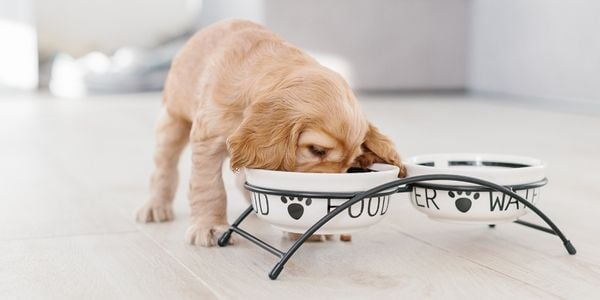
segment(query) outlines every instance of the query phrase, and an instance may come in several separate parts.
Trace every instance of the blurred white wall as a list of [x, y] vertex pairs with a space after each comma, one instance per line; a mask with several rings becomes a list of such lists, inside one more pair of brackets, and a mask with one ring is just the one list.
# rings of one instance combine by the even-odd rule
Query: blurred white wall
[[600, 101], [600, 2], [581, 0], [522, 0], [516, 1], [476, 0], [471, 3], [471, 13], [469, 58], [469, 87], [477, 91], [495, 92], [581, 102]]
[[313, 54], [324, 63], [349, 78], [354, 88], [366, 90], [382, 89], [386, 90], [461, 89], [466, 85], [466, 57], [468, 10], [468, 0], [381, 0], [375, 1], [353, 0], [216, 0], [205, 0], [198, 24], [205, 25], [222, 18], [241, 17], [252, 19], [263, 23], [289, 41]]
[[391, 90], [452, 89], [463, 89], [466, 82], [466, 57], [468, 9], [468, 0], [380, 0], [376, 1], [346, 0], [154, 0], [34, 0], [40, 48], [43, 58], [60, 50], [77, 57], [94, 50], [110, 52], [121, 46], [152, 46], [163, 38], [177, 34], [190, 27], [202, 27], [221, 19], [233, 17], [252, 19], [265, 24], [291, 42], [313, 54], [324, 63], [348, 77], [354, 88], [370, 90], [379, 89]]
[[264, 23], [265, 0], [200, 0], [202, 3], [198, 17], [193, 21], [196, 28], [201, 28], [224, 19], [233, 18], [237, 18], [253, 20], [257, 22]]
[[74, 56], [80, 56], [94, 50], [105, 51], [112, 51], [119, 47], [128, 46], [148, 47], [154, 45], [162, 39], [178, 34], [189, 27], [200, 8], [201, 0], [55, 0], [34, 0], [37, 26], [39, 37], [40, 50], [43, 56], [51, 54], [58, 50], [66, 52]]
[[31, 0], [21, 0], [17, 1], [7, 0], [0, 0], [0, 89], [9, 89], [32, 90], [37, 88], [38, 78], [38, 64], [37, 41], [33, 13], [33, 6]]

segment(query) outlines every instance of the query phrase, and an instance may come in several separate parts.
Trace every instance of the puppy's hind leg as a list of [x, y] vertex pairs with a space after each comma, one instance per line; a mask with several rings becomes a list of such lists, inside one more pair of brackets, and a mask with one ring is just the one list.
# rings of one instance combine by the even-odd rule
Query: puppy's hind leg
[[174, 216], [172, 209], [172, 204], [178, 184], [178, 162], [182, 151], [188, 143], [191, 124], [187, 121], [171, 115], [163, 108], [156, 127], [156, 135], [157, 143], [154, 157], [155, 169], [151, 176], [150, 185], [150, 197], [144, 205], [138, 210], [136, 218], [138, 222], [160, 222], [172, 220]]

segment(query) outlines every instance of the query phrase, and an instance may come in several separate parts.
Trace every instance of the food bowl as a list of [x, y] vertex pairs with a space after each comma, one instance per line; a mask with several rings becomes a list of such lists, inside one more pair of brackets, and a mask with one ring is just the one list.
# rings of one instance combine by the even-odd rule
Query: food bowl
[[[246, 169], [246, 188], [250, 190], [253, 209], [259, 218], [282, 230], [297, 233], [303, 233], [311, 226], [338, 206], [351, 198], [357, 193], [397, 179], [398, 167], [385, 164], [374, 164], [369, 167], [367, 172], [347, 173], [310, 173], [277, 171], [257, 169]], [[357, 202], [335, 217], [316, 232], [318, 234], [332, 234], [347, 233], [366, 228], [380, 221], [387, 213], [390, 203], [390, 197], [396, 190], [391, 189]]]
[[[471, 184], [453, 181], [432, 181], [414, 184], [410, 194], [411, 202], [416, 209], [425, 214], [430, 218], [441, 221], [483, 223], [492, 224], [506, 222], [511, 222], [526, 214], [527, 208], [516, 199], [503, 193]], [[508, 187], [520, 196], [532, 203], [539, 201], [541, 186], [545, 185], [545, 164], [537, 159], [517, 156], [486, 154], [432, 154], [412, 157], [405, 161], [408, 177], [435, 174], [445, 174], [469, 176], [485, 180]]]

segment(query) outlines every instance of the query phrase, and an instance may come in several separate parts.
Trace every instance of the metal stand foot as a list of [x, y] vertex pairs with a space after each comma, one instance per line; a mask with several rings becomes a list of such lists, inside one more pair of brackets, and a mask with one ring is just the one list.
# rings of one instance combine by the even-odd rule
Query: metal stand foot
[[565, 248], [566, 248], [568, 253], [571, 255], [575, 255], [577, 252], [576, 248], [574, 247], [570, 241], [571, 240], [566, 240], [564, 243]]
[[269, 278], [272, 280], [278, 279], [277, 278], [283, 269], [283, 265], [280, 260], [280, 262], [276, 264], [274, 268], [273, 268], [269, 274]]
[[236, 220], [230, 227], [228, 231], [227, 231], [220, 237], [218, 241], [218, 245], [221, 247], [227, 246], [231, 237], [232, 232], [236, 229], [243, 220], [253, 211], [253, 207], [249, 206]]

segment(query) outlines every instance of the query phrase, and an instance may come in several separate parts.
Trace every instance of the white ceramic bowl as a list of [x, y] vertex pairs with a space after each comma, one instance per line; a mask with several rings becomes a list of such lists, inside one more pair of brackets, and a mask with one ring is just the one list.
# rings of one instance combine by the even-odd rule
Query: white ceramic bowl
[[[513, 198], [500, 192], [496, 192], [481, 188], [473, 190], [473, 184], [451, 181], [432, 181], [425, 184], [435, 184], [439, 186], [414, 186], [411, 196], [411, 202], [416, 209], [433, 219], [442, 221], [488, 223], [498, 223], [514, 221], [527, 212], [525, 206]], [[545, 177], [545, 165], [542, 161], [532, 158], [506, 155], [484, 154], [431, 154], [412, 157], [405, 161], [408, 176], [435, 174], [448, 174], [469, 176], [493, 182], [500, 185], [513, 187], [513, 191], [527, 200], [533, 203], [540, 199], [540, 186], [525, 189], [521, 185], [544, 181]], [[449, 185], [453, 188], [440, 188], [439, 185]]]
[[[265, 192], [263, 189], [304, 192], [327, 193], [352, 193], [361, 192], [396, 179], [399, 169], [395, 166], [383, 164], [374, 164], [369, 168], [374, 172], [352, 173], [309, 173], [276, 171], [257, 169], [245, 169], [247, 185], [252, 194], [252, 204], [257, 216], [278, 229], [290, 232], [303, 233], [320, 219], [349, 198], [337, 199], [325, 197], [293, 197], [284, 195], [280, 192]], [[385, 216], [390, 204], [390, 193], [384, 196], [363, 199], [335, 217], [317, 231], [318, 234], [330, 234], [347, 233], [368, 227], [378, 222]]]

